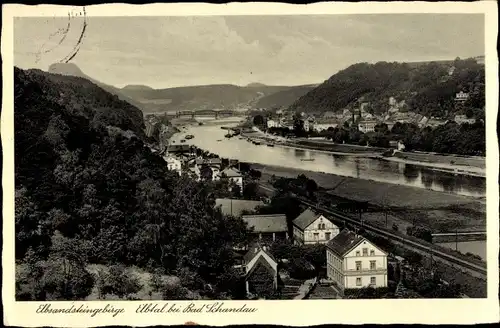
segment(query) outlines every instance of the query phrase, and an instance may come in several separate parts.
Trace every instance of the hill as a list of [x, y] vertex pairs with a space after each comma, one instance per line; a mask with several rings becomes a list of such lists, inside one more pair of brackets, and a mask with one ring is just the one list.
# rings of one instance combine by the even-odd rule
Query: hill
[[305, 85], [301, 86], [295, 86], [282, 90], [272, 93], [261, 98], [256, 102], [255, 107], [260, 108], [277, 108], [288, 107], [294, 103], [298, 99], [316, 87], [318, 85]]
[[121, 89], [126, 91], [129, 90], [152, 90], [154, 89], [148, 86], [142, 85], [128, 85], [124, 87]]
[[[143, 121], [141, 111], [83, 78], [15, 68], [14, 73], [15, 180], [16, 300], [84, 300], [96, 286], [100, 294], [113, 294], [123, 298], [140, 289], [140, 282], [123, 267], [133, 265], [146, 270], [177, 276], [181, 286], [158, 286], [166, 299], [189, 298], [188, 291], [196, 291], [194, 298], [220, 299], [232, 293], [233, 246], [246, 242], [247, 231], [245, 223], [241, 220], [224, 216], [214, 206], [216, 197], [228, 197], [228, 186], [208, 181], [199, 182], [168, 170], [165, 161], [149, 149], [142, 140]], [[89, 264], [99, 264], [108, 267], [109, 275], [97, 276], [87, 270]]]
[[[251, 83], [246, 86], [240, 86], [229, 84], [205, 85], [155, 89], [145, 85], [128, 85], [120, 89], [103, 83], [87, 75], [76, 65], [72, 63], [56, 63], [49, 66], [49, 72], [64, 75], [82, 77], [94, 83], [110, 93], [117, 95], [120, 99], [128, 102], [146, 113], [188, 110], [221, 109], [277, 107], [287, 106], [303, 94], [303, 90], [308, 90], [309, 86], [270, 86], [260, 83]], [[269, 99], [267, 97], [276, 94], [277, 95]]]
[[76, 64], [72, 63], [55, 63], [50, 65], [48, 71], [50, 73], [63, 75], [70, 76], [80, 77], [88, 80], [92, 82], [111, 94], [118, 96], [119, 99], [126, 101], [139, 109], [144, 110], [143, 105], [131, 98], [126, 96], [120, 89], [110, 85], [101, 82], [85, 74]]
[[245, 87], [229, 84], [221, 84], [217, 85], [208, 85], [192, 86], [158, 89], [142, 89], [136, 88], [120, 89], [127, 96], [142, 104], [146, 112], [152, 112], [186, 110], [201, 110], [224, 109], [249, 108], [254, 108], [259, 100], [263, 97], [281, 91], [291, 88], [287, 86], [268, 86], [260, 84], [253, 84]]
[[[360, 102], [368, 103], [368, 111], [377, 114], [386, 112], [389, 108], [389, 98], [393, 97], [399, 102], [404, 101], [409, 110], [428, 116], [445, 117], [468, 108], [476, 111], [475, 116], [479, 117], [484, 114], [485, 67], [472, 59], [461, 60], [457, 59], [451, 62], [405, 63], [395, 63], [381, 62], [374, 64], [358, 63], [338, 72], [316, 88], [302, 96], [289, 107], [290, 110], [310, 112], [338, 111], [347, 108], [357, 108]], [[454, 100], [455, 96], [459, 91], [470, 92], [470, 97], [461, 108], [456, 108]]]

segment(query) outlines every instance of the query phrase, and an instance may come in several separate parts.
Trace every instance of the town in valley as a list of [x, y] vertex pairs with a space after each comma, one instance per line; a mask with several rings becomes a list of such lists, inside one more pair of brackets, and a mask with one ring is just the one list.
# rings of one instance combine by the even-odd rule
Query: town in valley
[[[40, 18], [18, 18], [15, 22], [14, 116], [15, 148], [16, 299], [20, 301], [83, 300], [260, 300], [457, 298], [486, 298], [486, 176], [484, 20], [457, 14], [421, 14], [408, 21], [394, 14], [390, 21], [404, 36], [392, 34], [385, 15], [348, 15], [338, 21], [306, 15], [270, 17], [130, 17], [136, 24], [119, 17], [73, 17], [74, 36], [53, 48], [31, 40], [65, 24], [64, 18], [47, 23]], [[59, 60], [69, 50], [80, 32], [86, 36], [71, 59]], [[360, 30], [351, 34], [346, 26], [371, 26], [387, 39]], [[122, 31], [131, 38], [119, 38]], [[83, 32], [74, 26], [84, 24]], [[346, 34], [346, 39], [331, 34]]]

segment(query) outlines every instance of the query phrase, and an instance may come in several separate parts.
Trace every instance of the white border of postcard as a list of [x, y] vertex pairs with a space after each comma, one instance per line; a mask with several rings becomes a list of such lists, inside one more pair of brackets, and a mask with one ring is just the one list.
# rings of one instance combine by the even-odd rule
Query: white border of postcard
[[[26, 16], [66, 16], [69, 10], [76, 7], [47, 5], [36, 6], [16, 5], [3, 5], [2, 43], [1, 48], [3, 60], [3, 98], [1, 124], [3, 155], [3, 173], [2, 177], [3, 191], [3, 290], [4, 324], [29, 327], [42, 326], [81, 327], [112, 325], [148, 326], [153, 325], [181, 325], [189, 321], [204, 325], [255, 324], [275, 324], [301, 326], [331, 323], [346, 324], [387, 323], [468, 324], [498, 322], [499, 316], [498, 288], [499, 284], [498, 265], [499, 236], [498, 187], [498, 145], [496, 137], [496, 117], [498, 105], [498, 59], [496, 51], [497, 21], [497, 5], [495, 1], [455, 2], [430, 3], [426, 2], [409, 2], [319, 3], [308, 5], [296, 5], [272, 3], [190, 4], [159, 4], [143, 5], [107, 4], [86, 7], [87, 16], [167, 16], [202, 15], [262, 15], [402, 13], [485, 13], [486, 96], [487, 173], [487, 208], [488, 298], [448, 300], [439, 299], [395, 300], [315, 300], [293, 301], [225, 301], [223, 307], [232, 308], [256, 308], [255, 312], [217, 313], [188, 313], [136, 314], [137, 307], [146, 301], [72, 302], [15, 302], [14, 293], [15, 272], [14, 267], [14, 174], [13, 111], [13, 17]], [[86, 314], [40, 314], [36, 312], [39, 305], [49, 303], [54, 308], [70, 308], [72, 304], [90, 309], [109, 309], [94, 315]], [[167, 302], [184, 308], [190, 301]], [[195, 301], [196, 305], [213, 304], [217, 301]], [[117, 312], [107, 312], [112, 308], [125, 311], [113, 316]], [[166, 302], [154, 302], [162, 305]]]

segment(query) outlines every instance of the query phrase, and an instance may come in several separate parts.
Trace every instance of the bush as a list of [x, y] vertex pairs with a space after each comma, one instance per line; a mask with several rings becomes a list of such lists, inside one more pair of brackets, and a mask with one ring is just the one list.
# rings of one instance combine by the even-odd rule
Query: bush
[[295, 259], [290, 263], [289, 270], [290, 276], [291, 278], [300, 279], [311, 279], [315, 277], [316, 273], [314, 267], [307, 261], [303, 259]]

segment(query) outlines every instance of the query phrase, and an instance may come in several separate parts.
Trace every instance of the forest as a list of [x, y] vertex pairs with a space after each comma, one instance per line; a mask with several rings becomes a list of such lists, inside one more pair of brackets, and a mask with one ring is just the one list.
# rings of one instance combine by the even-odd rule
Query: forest
[[[389, 98], [394, 97], [398, 102], [404, 100], [406, 105], [404, 109], [418, 113], [428, 117], [432, 116], [446, 118], [452, 118], [457, 112], [465, 114], [466, 109], [473, 112], [472, 116], [477, 119], [484, 119], [485, 93], [485, 72], [484, 65], [479, 64], [473, 59], [464, 59], [457, 58], [450, 63], [431, 62], [420, 64], [378, 62], [374, 64], [362, 63], [355, 64], [335, 74], [316, 88], [302, 96], [290, 106], [289, 110], [299, 112], [314, 112], [337, 111], [347, 108], [358, 108], [360, 103], [368, 103], [367, 110], [372, 113], [379, 114], [386, 112], [389, 108]], [[454, 102], [455, 94], [461, 91], [471, 94], [462, 108], [457, 108]]]
[[[237, 276], [232, 269], [234, 264], [233, 247], [247, 242], [247, 226], [242, 220], [223, 215], [213, 207], [216, 197], [224, 196], [224, 189], [211, 182], [193, 180], [168, 171], [162, 158], [152, 153], [143, 142], [143, 118], [139, 110], [84, 79], [50, 74], [35, 70], [27, 71], [15, 68], [15, 166], [16, 300], [84, 300], [97, 285], [100, 297], [109, 293], [124, 298], [140, 289], [142, 283], [128, 271], [132, 265], [155, 273], [151, 284], [168, 299], [185, 298], [198, 299], [231, 298], [236, 289]], [[162, 280], [166, 276], [175, 276], [178, 283], [168, 285]], [[107, 268], [94, 273], [87, 270], [90, 264]]]
[[381, 123], [375, 126], [375, 132], [364, 133], [355, 127], [351, 127], [347, 124], [341, 127], [330, 128], [320, 132], [306, 132], [303, 128], [303, 123], [296, 123], [293, 130], [286, 128], [278, 128], [274, 127], [269, 129], [270, 133], [286, 136], [292, 133], [299, 137], [323, 137], [337, 143], [355, 144], [357, 145], [390, 148], [390, 141], [400, 140], [404, 143], [406, 151], [421, 151], [464, 155], [485, 156], [486, 146], [485, 124], [481, 121], [471, 124], [467, 123], [463, 124], [458, 124], [454, 121], [450, 121], [445, 124], [433, 128], [431, 127], [420, 128], [416, 125], [411, 123], [402, 123], [398, 122], [389, 130], [387, 124]]

